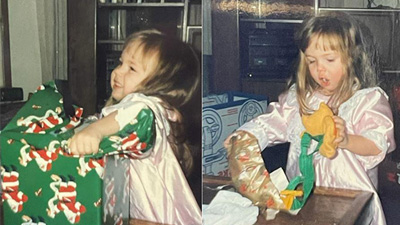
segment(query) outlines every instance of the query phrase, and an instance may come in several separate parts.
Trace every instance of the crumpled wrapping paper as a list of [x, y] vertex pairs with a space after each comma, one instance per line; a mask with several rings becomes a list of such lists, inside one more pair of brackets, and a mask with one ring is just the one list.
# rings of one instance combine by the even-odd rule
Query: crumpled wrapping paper
[[280, 210], [284, 210], [285, 206], [280, 196], [279, 191], [272, 182], [269, 173], [265, 168], [260, 149], [256, 138], [251, 134], [244, 131], [237, 131], [232, 136], [228, 147], [227, 145], [229, 167], [233, 183], [237, 190], [244, 196], [250, 199], [253, 203], [255, 205], [261, 208], [261, 211], [265, 211], [262, 209], [270, 208]]
[[238, 193], [230, 191], [220, 190], [208, 206], [203, 206], [203, 225], [224, 225], [228, 224], [233, 225], [244, 225], [253, 224], [257, 221], [257, 217], [259, 213], [258, 207], [253, 205], [249, 199], [243, 197]]
[[[66, 112], [63, 104], [64, 98], [58, 90], [54, 80], [40, 86], [14, 117], [0, 133], [1, 158], [2, 162], [0, 169], [2, 190], [3, 190], [3, 225], [9, 225], [24, 224], [41, 218], [48, 224], [66, 225], [75, 224], [102, 224], [102, 211], [106, 210], [116, 216], [107, 217], [107, 222], [121, 221], [123, 209], [119, 207], [119, 198], [126, 199], [123, 195], [110, 197], [111, 201], [107, 201], [107, 194], [103, 199], [102, 194], [103, 186], [112, 183], [107, 181], [108, 176], [104, 177], [105, 155], [114, 155], [122, 162], [121, 158], [129, 157], [134, 158], [143, 157], [152, 153], [155, 137], [154, 123], [155, 119], [153, 111], [147, 108], [141, 108], [139, 113], [131, 119], [132, 123], [125, 125], [122, 129], [112, 136], [103, 138], [100, 144], [98, 153], [81, 156], [75, 156], [68, 153], [67, 141], [75, 132], [76, 127], [81, 123], [83, 109], [75, 106], [75, 115], [71, 118]], [[108, 193], [117, 193], [115, 188]], [[123, 189], [126, 194], [130, 193]], [[125, 175], [120, 173], [121, 177]]]

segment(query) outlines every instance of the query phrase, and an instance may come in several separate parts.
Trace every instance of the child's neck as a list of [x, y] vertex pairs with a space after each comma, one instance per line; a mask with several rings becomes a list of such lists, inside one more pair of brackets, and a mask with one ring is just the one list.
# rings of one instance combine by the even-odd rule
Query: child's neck
[[334, 114], [334, 115], [338, 115], [338, 106], [335, 106], [335, 99], [334, 92], [330, 92], [328, 93], [324, 92], [321, 90], [317, 90], [316, 93], [320, 95], [325, 103], [329, 106]]
[[318, 89], [317, 92], [325, 96], [330, 96], [334, 95], [334, 91], [330, 91], [325, 89]]

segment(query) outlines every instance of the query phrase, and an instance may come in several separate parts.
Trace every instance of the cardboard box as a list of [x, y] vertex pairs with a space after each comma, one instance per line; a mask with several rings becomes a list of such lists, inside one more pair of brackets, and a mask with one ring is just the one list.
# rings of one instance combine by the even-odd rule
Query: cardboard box
[[237, 92], [229, 92], [219, 95], [211, 95], [203, 98], [202, 122], [203, 160], [203, 174], [218, 176], [229, 176], [228, 164], [226, 151], [223, 145], [224, 140], [241, 125], [255, 117], [265, 112], [268, 104], [268, 98], [264, 96], [255, 95]]

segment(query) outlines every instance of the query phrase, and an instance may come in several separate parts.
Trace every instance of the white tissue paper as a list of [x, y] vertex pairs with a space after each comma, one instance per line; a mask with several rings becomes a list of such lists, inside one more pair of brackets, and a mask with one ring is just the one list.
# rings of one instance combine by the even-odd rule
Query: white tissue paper
[[[282, 168], [278, 168], [270, 174], [271, 181], [275, 186], [278, 190], [280, 192], [285, 189], [288, 185], [289, 183], [285, 174]], [[273, 209], [268, 208], [266, 211], [267, 215], [266, 217], [266, 221], [275, 219], [277, 213], [279, 213], [279, 210]], [[288, 213], [293, 215], [297, 215], [300, 210], [301, 209], [296, 209], [298, 210], [291, 210], [287, 211]]]
[[[216, 195], [209, 205], [203, 205], [203, 225], [250, 225], [255, 223], [259, 214], [259, 210], [258, 207], [253, 205], [251, 201], [247, 198], [236, 192], [221, 190]], [[284, 172], [282, 168], [280, 168], [270, 173], [270, 177], [272, 182], [279, 191], [279, 192], [285, 189], [289, 183]], [[267, 213], [266, 220], [270, 220], [275, 219], [277, 213], [279, 213], [279, 210], [271, 209], [267, 209]], [[290, 210], [289, 213], [293, 215], [297, 215], [300, 210]]]
[[257, 206], [252, 205], [252, 202], [248, 199], [242, 196], [238, 193], [229, 191], [221, 190], [217, 194], [214, 198], [209, 205], [203, 206], [203, 225], [249, 225], [253, 224], [257, 221], [257, 217], [259, 213], [259, 210]]

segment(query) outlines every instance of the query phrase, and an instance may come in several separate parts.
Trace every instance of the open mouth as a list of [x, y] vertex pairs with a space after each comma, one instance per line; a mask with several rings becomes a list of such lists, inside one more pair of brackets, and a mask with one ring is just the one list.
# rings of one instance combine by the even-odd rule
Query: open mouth
[[120, 83], [116, 82], [115, 82], [113, 86], [113, 88], [121, 88], [122, 86]]
[[322, 77], [321, 76], [320, 81], [321, 86], [325, 86], [323, 87], [329, 86], [330, 82], [328, 79]]

